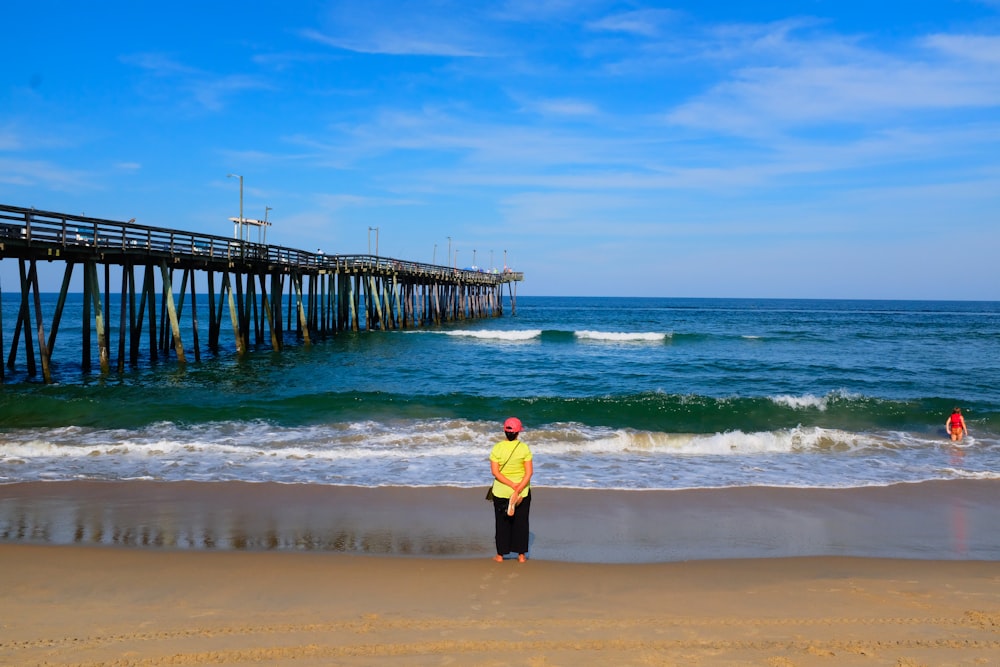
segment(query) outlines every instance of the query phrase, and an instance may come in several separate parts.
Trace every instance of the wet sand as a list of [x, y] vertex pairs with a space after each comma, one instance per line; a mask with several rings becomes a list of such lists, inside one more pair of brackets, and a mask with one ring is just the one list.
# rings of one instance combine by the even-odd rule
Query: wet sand
[[538, 489], [533, 505], [531, 560], [492, 563], [490, 512], [478, 489], [355, 489], [243, 484], [135, 483], [20, 484], [0, 487], [0, 664], [99, 665], [234, 664], [355, 665], [766, 665], [770, 667], [866, 665], [1000, 665], [1000, 525], [996, 482], [940, 483], [836, 492], [759, 489], [669, 492], [593, 492]]
[[[608, 491], [535, 488], [533, 492], [530, 555], [537, 560], [604, 563], [667, 562], [704, 559], [821, 556], [979, 560], [1000, 560], [1000, 480], [967, 480], [841, 490], [746, 488], [669, 491]], [[492, 555], [492, 506], [482, 498], [486, 488], [376, 488], [240, 483], [168, 483], [135, 481], [26, 483], [0, 486], [0, 542], [187, 549], [310, 551], [401, 556], [478, 557]]]

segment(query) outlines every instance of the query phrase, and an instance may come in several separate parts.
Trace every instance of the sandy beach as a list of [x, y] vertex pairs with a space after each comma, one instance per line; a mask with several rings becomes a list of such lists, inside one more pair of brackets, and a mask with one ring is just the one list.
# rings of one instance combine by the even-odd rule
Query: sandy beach
[[538, 561], [493, 563], [489, 560], [367, 557], [309, 553], [185, 552], [75, 547], [1, 546], [4, 619], [0, 628], [0, 663], [15, 665], [165, 665], [169, 664], [420, 665], [795, 665], [995, 665], [1000, 661], [1000, 568], [994, 563], [821, 558], [701, 561], [684, 563], [602, 565]]
[[[663, 494], [541, 490], [533, 527], [532, 558], [526, 563], [491, 561], [489, 512], [476, 489], [365, 489], [225, 484], [68, 484], [0, 486], [0, 588], [3, 592], [0, 663], [18, 665], [292, 664], [297, 665], [766, 665], [770, 666], [849, 665], [1000, 665], [1000, 562], [981, 557], [997, 539], [996, 483], [911, 485], [897, 489], [791, 493], [756, 490]], [[699, 557], [639, 562], [664, 548], [650, 542], [680, 542]], [[555, 557], [586, 543], [596, 545], [577, 559]], [[939, 545], [904, 556], [913, 540]], [[803, 543], [828, 555], [803, 555]]]

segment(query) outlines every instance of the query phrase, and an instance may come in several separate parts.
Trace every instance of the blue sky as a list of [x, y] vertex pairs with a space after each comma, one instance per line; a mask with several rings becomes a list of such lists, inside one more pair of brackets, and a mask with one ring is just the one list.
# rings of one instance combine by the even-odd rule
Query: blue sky
[[[607, 2], [594, 0], [258, 2], [231, 3], [53, 2], [7, 3], [0, 12], [6, 28], [0, 52], [0, 203], [230, 235], [239, 207], [239, 184], [229, 173], [244, 175], [244, 215], [273, 220], [268, 242], [327, 253], [367, 253], [377, 234], [380, 255], [444, 264], [511, 266], [527, 274], [518, 294], [1000, 300], [1000, 0], [942, 0], [935, 2]], [[16, 264], [8, 259], [0, 264], [4, 287], [16, 284]]]

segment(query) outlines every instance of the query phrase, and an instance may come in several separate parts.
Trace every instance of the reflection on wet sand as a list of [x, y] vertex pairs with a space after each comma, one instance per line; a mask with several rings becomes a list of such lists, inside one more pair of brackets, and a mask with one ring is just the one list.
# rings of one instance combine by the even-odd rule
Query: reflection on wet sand
[[[966, 515], [964, 504], [958, 499], [952, 499], [950, 504], [951, 510], [951, 519], [953, 542], [953, 549], [958, 557], [963, 558], [967, 556], [968, 550]], [[965, 451], [962, 447], [953, 445], [950, 449], [950, 464], [957, 469], [964, 469]]]
[[0, 540], [14, 542], [208, 550], [281, 550], [326, 551], [347, 553], [456, 556], [483, 553], [490, 545], [475, 539], [443, 539], [439, 536], [429, 536], [425, 539], [412, 535], [396, 535], [393, 530], [375, 527], [369, 529], [331, 526], [324, 530], [308, 527], [253, 524], [224, 515], [191, 516], [185, 524], [169, 513], [159, 513], [139, 519], [127, 511], [121, 513], [115, 508], [105, 508], [95, 512], [79, 508], [70, 513], [26, 504], [5, 505], [0, 530]]
[[[531, 558], [583, 562], [662, 562], [724, 558], [756, 558], [827, 555], [933, 559], [1000, 560], [1000, 535], [990, 527], [1000, 525], [1000, 507], [994, 502], [1000, 483], [995, 480], [964, 480], [846, 489], [733, 488], [680, 491], [608, 491], [538, 488], [532, 514]], [[0, 542], [191, 550], [310, 551], [402, 556], [485, 557], [493, 553], [493, 512], [476, 488], [346, 487], [240, 483], [60, 482], [0, 485]]]

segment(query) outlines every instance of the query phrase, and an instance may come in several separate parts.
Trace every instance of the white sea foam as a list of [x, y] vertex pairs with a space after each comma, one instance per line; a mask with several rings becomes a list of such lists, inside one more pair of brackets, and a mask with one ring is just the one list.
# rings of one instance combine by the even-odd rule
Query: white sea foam
[[[231, 480], [355, 485], [360, 486], [427, 485], [479, 486], [489, 478], [488, 452], [502, 436], [496, 423], [453, 418], [425, 420], [355, 421], [287, 427], [262, 421], [208, 423], [195, 426], [161, 423], [134, 430], [111, 429], [13, 430], [5, 432], [0, 457], [3, 483], [34, 480], [89, 479]], [[958, 450], [918, 432], [859, 433], [812, 427], [753, 432], [681, 433], [588, 426], [568, 421], [530, 427], [523, 437], [536, 456], [536, 483], [541, 486], [613, 488], [687, 488], [733, 486], [865, 486], [931, 479], [1000, 478], [1000, 459], [989, 454], [1000, 449], [1000, 442], [982, 437], [977, 447]]]
[[780, 395], [768, 397], [775, 404], [795, 409], [813, 408], [822, 411], [827, 409], [829, 402], [829, 396], [818, 397], [810, 394], [800, 396], [786, 395]]
[[574, 332], [577, 339], [585, 340], [598, 341], [621, 342], [663, 342], [670, 334], [652, 332], [609, 332], [599, 331], [583, 330]]
[[1000, 472], [994, 471], [973, 471], [951, 468], [947, 468], [943, 471], [957, 478], [968, 479], [980, 479], [989, 480], [1000, 479]]
[[539, 328], [529, 330], [459, 330], [436, 332], [432, 332], [455, 337], [465, 337], [483, 340], [518, 341], [523, 341], [535, 339], [540, 337], [542, 332]]
[[824, 396], [817, 396], [810, 394], [798, 396], [785, 394], [767, 397], [776, 404], [795, 409], [806, 409], [810, 408], [822, 411], [827, 410], [831, 402], [839, 400], [857, 400], [862, 398], [861, 394], [856, 394], [841, 390], [831, 392]]
[[709, 434], [691, 434], [644, 431], [625, 429], [593, 433], [587, 438], [582, 432], [574, 433], [571, 426], [561, 433], [544, 433], [539, 445], [554, 453], [617, 454], [632, 453], [722, 456], [739, 456], [766, 453], [786, 453], [796, 451], [856, 450], [866, 447], [877, 447], [883, 442], [878, 437], [816, 427], [756, 432], [731, 431]]

